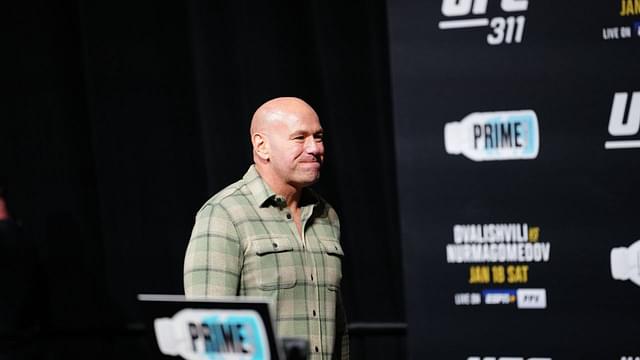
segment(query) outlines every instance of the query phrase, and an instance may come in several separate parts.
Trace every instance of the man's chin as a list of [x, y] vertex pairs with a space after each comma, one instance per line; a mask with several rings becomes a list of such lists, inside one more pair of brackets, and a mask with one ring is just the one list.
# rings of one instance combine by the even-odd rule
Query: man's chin
[[302, 187], [306, 187], [314, 184], [318, 182], [320, 178], [320, 172], [318, 171], [312, 174], [305, 174], [306, 176], [301, 177], [296, 181], [297, 187], [302, 188]]

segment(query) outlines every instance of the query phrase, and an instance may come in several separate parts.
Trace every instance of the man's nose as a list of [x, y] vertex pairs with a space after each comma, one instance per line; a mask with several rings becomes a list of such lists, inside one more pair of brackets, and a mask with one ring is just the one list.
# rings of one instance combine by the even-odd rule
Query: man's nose
[[312, 137], [308, 137], [305, 143], [305, 150], [307, 153], [314, 154], [318, 154], [322, 153], [323, 149], [323, 145], [322, 141], [320, 141]]

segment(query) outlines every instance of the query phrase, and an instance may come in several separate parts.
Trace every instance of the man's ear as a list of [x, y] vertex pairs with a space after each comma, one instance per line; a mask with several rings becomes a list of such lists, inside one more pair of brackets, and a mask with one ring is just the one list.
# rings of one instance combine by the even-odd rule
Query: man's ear
[[266, 138], [263, 134], [259, 133], [255, 133], [252, 137], [252, 142], [254, 150], [258, 157], [265, 161], [269, 161], [269, 148], [268, 143]]

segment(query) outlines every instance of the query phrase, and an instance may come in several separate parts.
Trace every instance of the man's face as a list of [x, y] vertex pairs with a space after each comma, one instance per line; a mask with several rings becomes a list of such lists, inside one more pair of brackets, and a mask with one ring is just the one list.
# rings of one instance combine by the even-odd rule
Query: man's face
[[273, 122], [267, 132], [270, 150], [270, 164], [276, 175], [284, 182], [297, 188], [308, 186], [316, 182], [319, 178], [324, 155], [323, 130], [316, 114], [311, 108], [303, 108], [295, 111], [282, 114], [281, 119]]

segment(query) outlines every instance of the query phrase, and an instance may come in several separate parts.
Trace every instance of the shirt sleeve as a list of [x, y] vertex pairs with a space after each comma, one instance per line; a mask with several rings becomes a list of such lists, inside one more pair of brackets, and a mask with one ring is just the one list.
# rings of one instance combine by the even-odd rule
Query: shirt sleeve
[[[335, 344], [332, 358], [336, 359], [349, 360], [349, 336], [348, 332], [346, 311], [344, 305], [342, 297], [342, 292], [340, 289], [336, 296], [336, 311], [335, 316], [336, 320], [335, 337]], [[334, 235], [336, 239], [340, 240], [340, 224], [338, 216], [334, 209], [332, 207], [328, 214], [334, 230]]]
[[206, 205], [198, 212], [184, 260], [184, 270], [183, 275], [185, 295], [189, 298], [219, 296], [234, 296], [238, 294], [241, 266], [241, 255], [239, 238], [235, 227], [227, 211], [220, 205]]
[[336, 320], [335, 339], [336, 343], [334, 348], [333, 359], [349, 360], [349, 336], [347, 327], [347, 323], [346, 312], [343, 305], [342, 296], [340, 291], [337, 295], [336, 316]]

